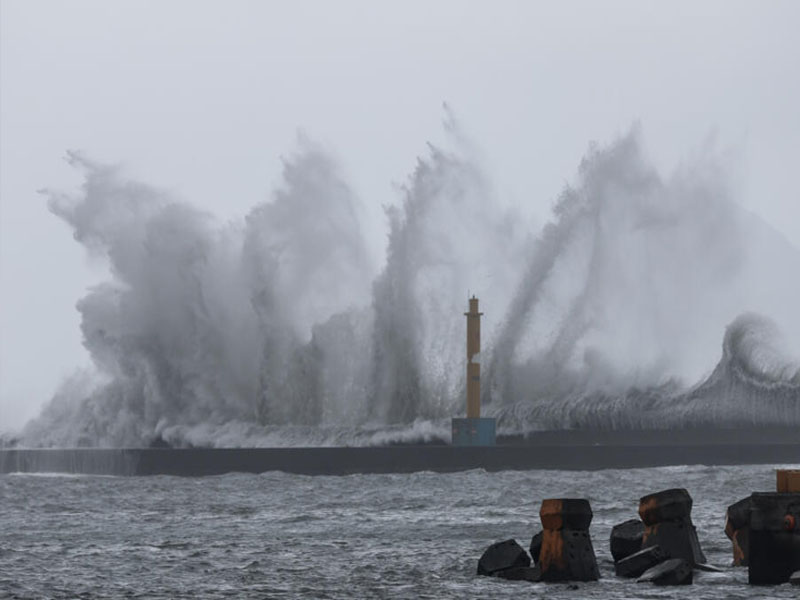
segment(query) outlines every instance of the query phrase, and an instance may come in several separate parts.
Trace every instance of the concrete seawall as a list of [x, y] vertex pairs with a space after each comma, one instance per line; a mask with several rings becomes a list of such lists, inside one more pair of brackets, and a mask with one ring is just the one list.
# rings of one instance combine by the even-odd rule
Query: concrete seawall
[[322, 475], [343, 475], [357, 473], [403, 473], [420, 471], [453, 472], [474, 469], [485, 469], [489, 471], [544, 469], [593, 470], [609, 468], [629, 468], [692, 464], [726, 465], [749, 464], [783, 464], [800, 462], [800, 443], [781, 443], [651, 444], [577, 444], [569, 446], [562, 444], [509, 445], [492, 447], [414, 446], [367, 447], [327, 447], [224, 449], [0, 449], [0, 473], [23, 472], [27, 473], [48, 472], [129, 476], [148, 475], [209, 476], [232, 472], [260, 473], [270, 471]]

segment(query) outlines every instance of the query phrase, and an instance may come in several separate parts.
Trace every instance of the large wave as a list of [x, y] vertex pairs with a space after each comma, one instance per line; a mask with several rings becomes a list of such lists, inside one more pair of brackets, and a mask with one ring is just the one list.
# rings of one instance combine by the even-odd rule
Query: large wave
[[738, 317], [726, 328], [721, 358], [713, 372], [699, 383], [687, 389], [674, 380], [646, 387], [632, 386], [616, 394], [579, 384], [571, 391], [555, 395], [544, 394], [531, 402], [517, 403], [502, 408], [497, 414], [502, 430], [508, 433], [524, 433], [538, 429], [659, 429], [714, 426], [724, 428], [758, 426], [797, 425], [800, 421], [800, 362], [790, 359], [781, 335], [774, 322], [760, 315], [747, 313]]
[[[780, 331], [798, 335], [797, 309], [799, 253], [763, 223], [737, 206], [724, 171], [712, 155], [700, 155], [663, 178], [646, 160], [638, 127], [606, 147], [591, 145], [574, 181], [558, 196], [551, 221], [536, 235], [523, 214], [500, 201], [449, 117], [450, 148], [430, 147], [400, 191], [401, 201], [387, 209], [389, 231], [384, 265], [366, 252], [361, 204], [330, 155], [306, 140], [284, 163], [283, 179], [269, 201], [255, 207], [241, 222], [224, 223], [152, 187], [127, 180], [120, 171], [72, 153], [69, 160], [85, 173], [85, 184], [76, 195], [48, 192], [51, 210], [72, 228], [76, 240], [109, 264], [109, 281], [94, 288], [78, 303], [83, 337], [95, 369], [73, 376], [22, 433], [23, 444], [53, 446], [211, 445], [376, 444], [447, 439], [449, 417], [463, 413], [464, 321], [467, 289], [479, 295], [487, 315], [484, 339], [484, 413], [497, 416], [501, 433], [564, 428], [680, 427], [690, 424], [800, 424], [800, 377], [797, 365], [779, 343]], [[723, 357], [712, 368], [724, 330]]]

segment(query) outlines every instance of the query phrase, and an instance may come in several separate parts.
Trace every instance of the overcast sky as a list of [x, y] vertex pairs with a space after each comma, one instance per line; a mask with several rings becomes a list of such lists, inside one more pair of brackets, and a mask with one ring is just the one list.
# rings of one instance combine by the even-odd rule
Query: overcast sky
[[299, 129], [334, 153], [371, 215], [370, 242], [379, 255], [385, 234], [380, 206], [398, 200], [393, 184], [404, 180], [428, 142], [442, 142], [442, 101], [451, 105], [477, 149], [496, 192], [545, 219], [552, 200], [572, 176], [591, 139], [606, 143], [638, 121], [650, 156], [664, 173], [712, 139], [733, 159], [740, 201], [800, 247], [800, 194], [796, 180], [800, 157], [800, 2], [643, 2], [482, 2], [226, 1], [0, 0], [0, 431], [21, 426], [50, 397], [60, 381], [89, 360], [82, 346], [75, 302], [104, 274], [102, 265], [93, 264], [62, 222], [48, 212], [41, 188], [75, 189], [81, 178], [62, 160], [67, 149], [80, 149], [96, 160], [122, 164], [129, 175], [163, 188], [227, 220], [241, 217], [279, 182], [280, 157], [293, 151]]

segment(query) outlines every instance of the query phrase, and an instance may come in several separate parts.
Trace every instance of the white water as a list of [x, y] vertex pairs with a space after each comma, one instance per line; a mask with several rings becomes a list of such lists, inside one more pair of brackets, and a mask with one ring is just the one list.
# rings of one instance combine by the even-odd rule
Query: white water
[[497, 198], [448, 119], [452, 148], [429, 148], [401, 190], [399, 202], [387, 209], [389, 229], [385, 260], [367, 254], [359, 203], [331, 157], [306, 141], [285, 162], [283, 176], [270, 201], [255, 207], [240, 222], [224, 223], [158, 190], [128, 179], [117, 170], [72, 153], [69, 160], [86, 175], [78, 194], [48, 192], [51, 210], [72, 228], [76, 240], [109, 265], [109, 279], [79, 301], [84, 339], [96, 369], [73, 376], [22, 434], [26, 445], [146, 445], [159, 438], [176, 445], [370, 444], [446, 438], [449, 417], [463, 410], [464, 313], [468, 288], [499, 324], [483, 333], [485, 412], [499, 416], [501, 432], [561, 427], [679, 426], [688, 422], [800, 424], [800, 366], [779, 338], [800, 339], [800, 253], [764, 223], [739, 208], [724, 171], [712, 156], [698, 157], [663, 176], [648, 163], [637, 128], [605, 147], [591, 146], [571, 184], [559, 196], [550, 222], [539, 232]]

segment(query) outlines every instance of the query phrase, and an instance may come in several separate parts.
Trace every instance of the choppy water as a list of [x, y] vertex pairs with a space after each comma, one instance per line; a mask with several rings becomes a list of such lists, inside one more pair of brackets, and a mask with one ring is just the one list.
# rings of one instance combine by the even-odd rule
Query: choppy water
[[[746, 569], [730, 569], [731, 545], [723, 533], [725, 506], [753, 491], [774, 489], [774, 470], [764, 466], [741, 467], [678, 467], [590, 472], [544, 471], [488, 473], [477, 471], [456, 474], [358, 475], [343, 477], [313, 477], [272, 473], [260, 475], [235, 474], [210, 478], [145, 477], [138, 478], [12, 475], [0, 477], [0, 597], [5, 598], [298, 598], [466, 598], [546, 597], [551, 598], [795, 598], [798, 590], [787, 585], [763, 588], [748, 587]], [[608, 545], [610, 530], [615, 523], [635, 517], [640, 495], [670, 487], [687, 487], [694, 499], [693, 518], [709, 562], [726, 568], [725, 573], [697, 573], [692, 590], [660, 588], [615, 578]], [[588, 497], [595, 513], [591, 531], [603, 579], [596, 583], [581, 583], [576, 590], [565, 584], [535, 584], [476, 577], [475, 570], [480, 553], [492, 542], [514, 536], [525, 548], [539, 526], [538, 509], [545, 497]]]

